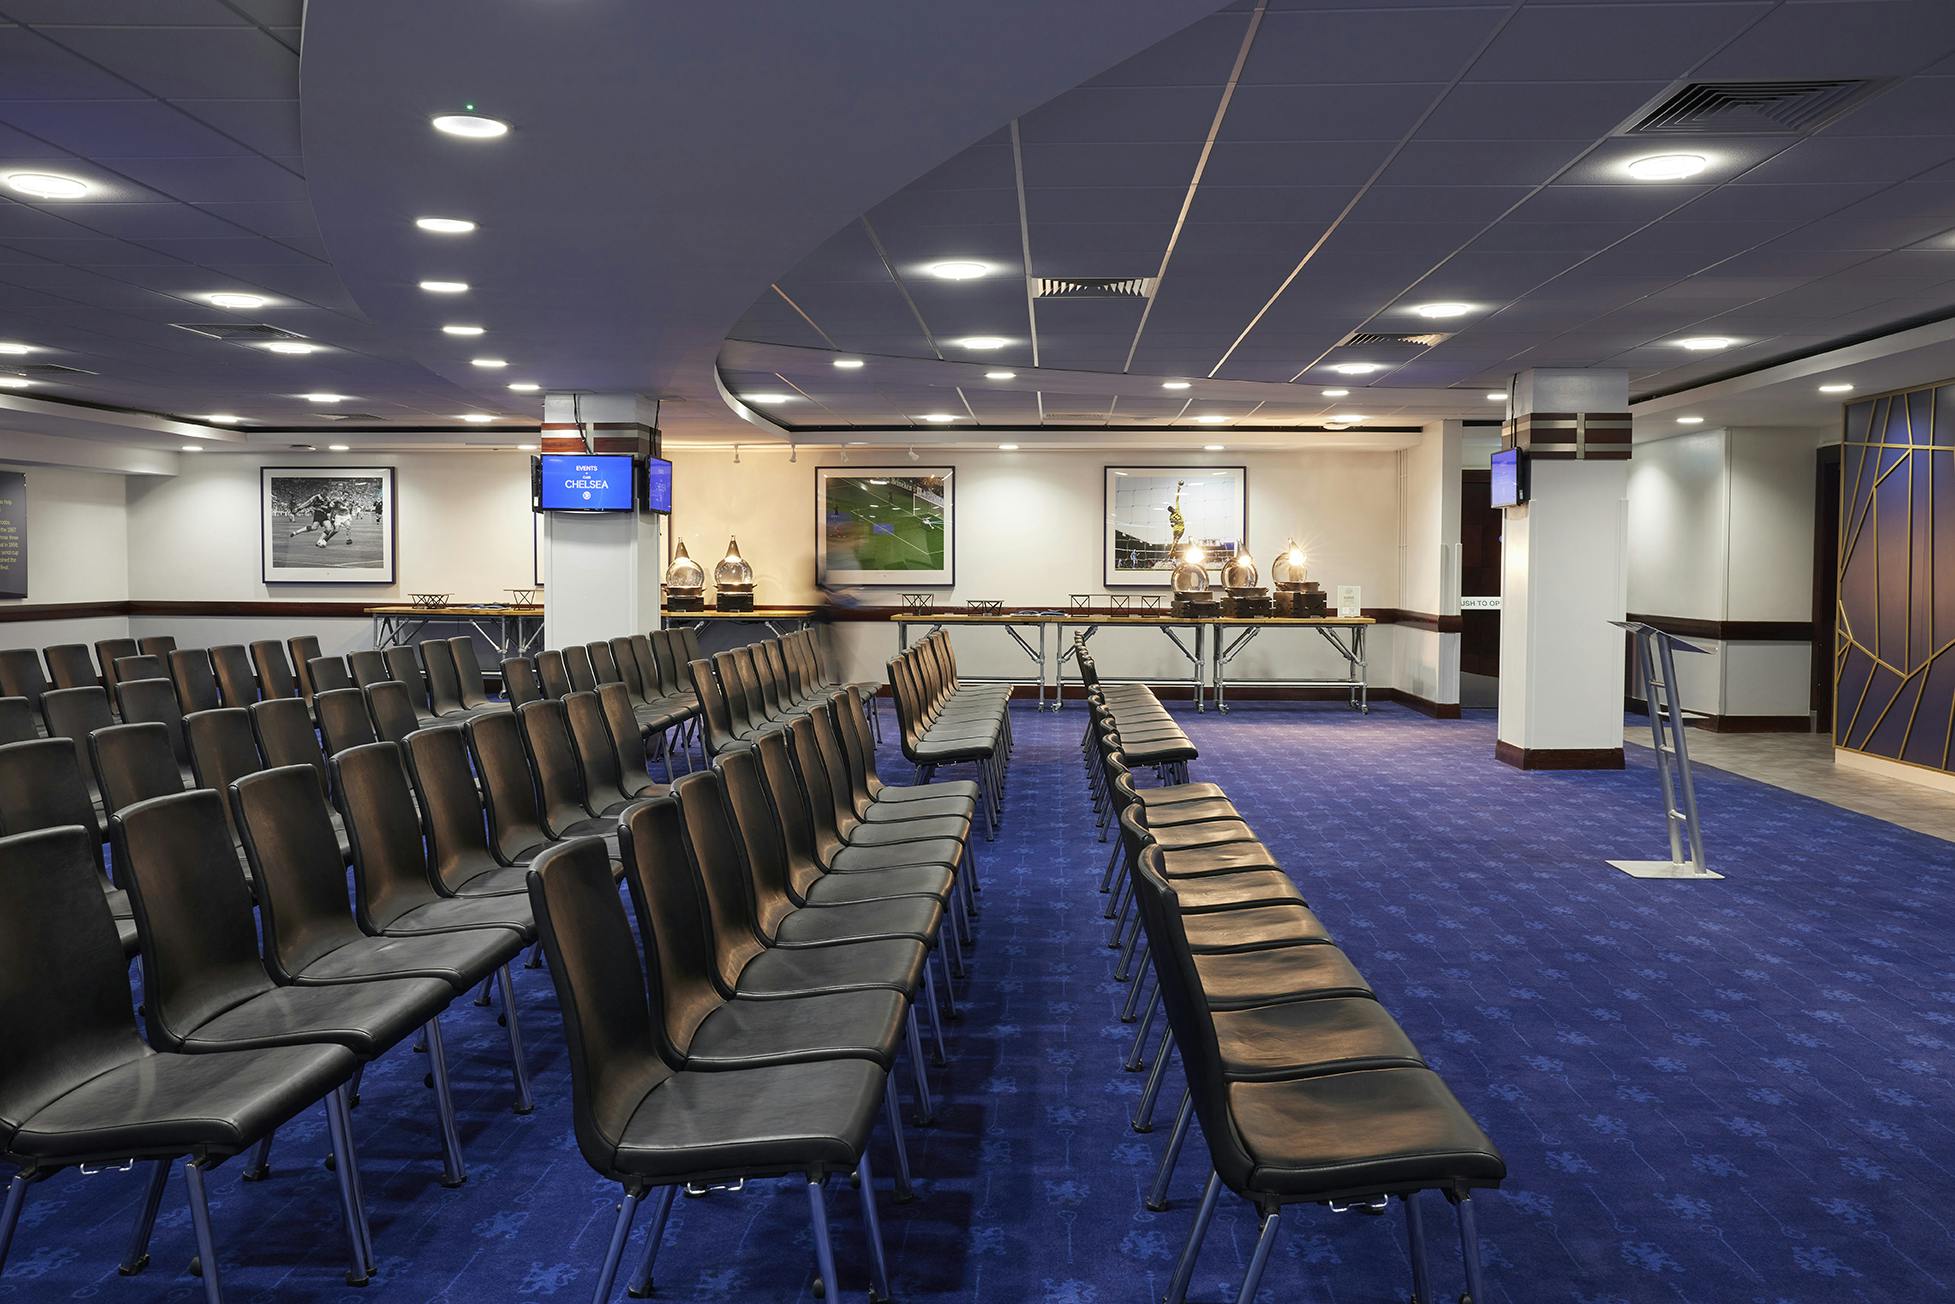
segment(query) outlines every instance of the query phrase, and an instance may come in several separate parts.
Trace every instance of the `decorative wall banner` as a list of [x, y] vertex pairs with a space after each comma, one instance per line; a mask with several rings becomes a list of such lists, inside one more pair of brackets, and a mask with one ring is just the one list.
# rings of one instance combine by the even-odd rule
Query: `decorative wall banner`
[[1246, 468], [1239, 466], [1109, 466], [1104, 469], [1104, 583], [1109, 587], [1169, 587], [1178, 553], [1193, 544], [1203, 548], [1202, 565], [1218, 574], [1247, 539]]
[[262, 467], [261, 472], [261, 564], [264, 583], [359, 584], [392, 584], [396, 577], [395, 471], [392, 467]]
[[28, 530], [26, 478], [21, 472], [0, 473], [0, 598], [26, 598], [28, 594]]
[[817, 505], [816, 582], [821, 588], [921, 586], [949, 586], [955, 583], [954, 468], [913, 466], [892, 468], [823, 467], [816, 470]]
[[1834, 665], [1834, 744], [1845, 749], [1949, 773], [1955, 736], [1955, 381], [1851, 403], [1846, 409], [1841, 472], [1841, 513]]

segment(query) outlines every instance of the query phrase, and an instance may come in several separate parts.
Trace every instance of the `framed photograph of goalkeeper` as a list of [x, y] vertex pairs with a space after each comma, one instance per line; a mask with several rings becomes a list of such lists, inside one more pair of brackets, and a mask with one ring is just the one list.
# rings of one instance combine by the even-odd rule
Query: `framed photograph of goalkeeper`
[[395, 472], [393, 467], [265, 467], [261, 469], [262, 580], [266, 583], [347, 584], [393, 584], [396, 579], [396, 509]]
[[817, 583], [821, 588], [950, 586], [954, 584], [954, 468], [906, 466], [885, 468], [823, 467], [816, 470], [818, 529], [816, 545]]
[[1202, 564], [1217, 574], [1247, 537], [1246, 468], [1239, 466], [1109, 466], [1105, 468], [1104, 499], [1105, 521], [1104, 581], [1107, 587], [1167, 587], [1178, 558], [1192, 546], [1200, 547]]

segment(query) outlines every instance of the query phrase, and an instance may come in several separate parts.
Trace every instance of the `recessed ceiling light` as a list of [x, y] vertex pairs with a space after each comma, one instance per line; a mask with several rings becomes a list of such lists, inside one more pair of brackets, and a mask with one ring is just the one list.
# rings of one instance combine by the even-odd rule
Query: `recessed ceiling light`
[[206, 450], [203, 446], [195, 444], [187, 444], [180, 446], [180, 451], [187, 453], [200, 453]]
[[1004, 337], [979, 335], [964, 337], [951, 341], [957, 347], [971, 350], [982, 351], [996, 350], [1006, 347], [1011, 341]]
[[319, 346], [304, 341], [294, 340], [273, 340], [262, 346], [270, 352], [287, 355], [304, 355], [317, 351]]
[[1702, 172], [1709, 163], [1703, 156], [1688, 154], [1668, 154], [1649, 156], [1630, 161], [1625, 169], [1630, 176], [1639, 180], [1651, 181], [1684, 179]]
[[1716, 351], [1729, 347], [1736, 342], [1733, 338], [1717, 336], [1704, 336], [1681, 339], [1675, 342], [1679, 346], [1690, 351]]
[[1854, 391], [1855, 386], [1850, 383], [1829, 383], [1818, 386], [1819, 392], [1824, 393], [1842, 393]]
[[483, 357], [471, 359], [471, 365], [478, 368], [489, 369], [499, 369], [508, 366], [506, 360], [500, 358]]
[[1383, 369], [1382, 364], [1358, 362], [1335, 364], [1330, 368], [1340, 374], [1349, 375], [1366, 375], [1374, 373]]
[[1015, 443], [1002, 443], [997, 446], [1000, 451], [1018, 451], [1020, 446]]
[[1194, 418], [1197, 423], [1207, 425], [1212, 425], [1226, 423], [1230, 418], [1225, 415], [1215, 414], [1202, 414]]
[[465, 234], [474, 232], [478, 225], [473, 221], [465, 219], [437, 217], [422, 217], [415, 220], [416, 227], [427, 232], [441, 234]]
[[345, 452], [350, 450], [350, 445], [340, 443], [328, 444], [328, 450], [336, 452]]
[[852, 358], [840, 358], [833, 360], [832, 364], [835, 368], [847, 370], [861, 369], [864, 365], [864, 360]]
[[210, 293], [203, 297], [214, 306], [227, 309], [246, 310], [259, 308], [265, 305], [267, 301], [263, 296], [231, 292]]
[[517, 445], [518, 451], [532, 452], [537, 451], [538, 446], [535, 444], [526, 443]]
[[795, 401], [796, 396], [783, 393], [769, 392], [760, 393], [744, 394], [740, 396], [743, 402], [766, 405], [785, 403]]
[[485, 328], [479, 325], [447, 324], [442, 327], [443, 333], [453, 336], [473, 337], [483, 335]]
[[1009, 370], [993, 370], [985, 372], [985, 378], [989, 380], [1000, 381], [1015, 379], [1016, 373]]
[[1364, 421], [1368, 418], [1363, 414], [1344, 413], [1334, 415], [1330, 420], [1345, 424], [1356, 424]]
[[537, 392], [541, 386], [535, 382], [515, 382], [508, 385], [508, 389], [514, 392], [525, 393]]
[[1216, 452], [1225, 451], [1225, 446], [1220, 444], [1208, 444], [1203, 446], [1204, 451], [1209, 452]]
[[234, 414], [220, 413], [207, 415], [199, 419], [208, 423], [217, 424], [234, 424], [242, 419]]
[[1506, 401], [1507, 395], [1503, 392], [1488, 392], [1484, 397], [1489, 401], [1502, 402]]
[[297, 396], [309, 402], [324, 404], [332, 404], [344, 401], [348, 396], [334, 393], [318, 392], [311, 392]]
[[33, 382], [23, 377], [9, 376], [0, 376], [0, 388], [15, 389], [22, 389], [30, 386]]
[[1177, 391], [1186, 390], [1190, 388], [1191, 382], [1183, 380], [1164, 381], [1161, 386], [1163, 389]]
[[500, 120], [476, 114], [447, 114], [434, 116], [431, 120], [431, 126], [442, 133], [469, 139], [493, 139], [507, 134], [509, 130], [508, 124]]
[[954, 421], [958, 418], [953, 414], [943, 413], [928, 413], [920, 415], [917, 419], [928, 423], [937, 424], [949, 423]]
[[20, 356], [36, 351], [35, 347], [15, 342], [0, 342], [0, 355]]
[[459, 415], [459, 419], [467, 423], [476, 424], [488, 423], [495, 418], [490, 414], [477, 413], [465, 413]]
[[1341, 388], [1328, 388], [1321, 391], [1322, 396], [1329, 398], [1339, 398], [1348, 396], [1350, 390]]
[[75, 178], [56, 174], [33, 172], [16, 172], [5, 175], [5, 185], [17, 192], [39, 199], [71, 199], [80, 198], [90, 193], [91, 188], [87, 183]]
[[983, 262], [971, 260], [949, 260], [930, 264], [924, 269], [931, 275], [940, 279], [957, 281], [981, 278], [991, 271], [990, 265]]
[[1698, 425], [1703, 423], [1704, 418], [1700, 416], [1681, 416], [1676, 418], [1677, 424], [1690, 425]]
[[1430, 319], [1443, 319], [1463, 316], [1473, 311], [1473, 305], [1465, 302], [1442, 301], [1413, 306], [1413, 311], [1419, 316]]
[[426, 292], [440, 294], [456, 294], [468, 292], [469, 287], [467, 282], [440, 280], [421, 280], [418, 287]]

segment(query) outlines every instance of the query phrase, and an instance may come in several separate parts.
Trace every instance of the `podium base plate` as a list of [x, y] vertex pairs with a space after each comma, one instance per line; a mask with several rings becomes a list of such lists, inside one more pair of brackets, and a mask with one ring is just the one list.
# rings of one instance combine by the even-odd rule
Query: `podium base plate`
[[1653, 879], [1685, 879], [1718, 880], [1725, 876], [1692, 864], [1680, 864], [1666, 860], [1609, 860], [1608, 864], [1634, 877]]

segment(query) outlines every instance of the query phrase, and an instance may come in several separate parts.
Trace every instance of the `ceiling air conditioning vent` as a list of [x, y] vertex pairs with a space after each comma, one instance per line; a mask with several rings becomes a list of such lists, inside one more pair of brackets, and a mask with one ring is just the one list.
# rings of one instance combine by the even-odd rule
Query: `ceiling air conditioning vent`
[[1156, 277], [1110, 278], [1065, 278], [1035, 277], [1035, 297], [1041, 299], [1126, 299], [1143, 301], [1151, 297], [1154, 290]]
[[1816, 130], [1859, 103], [1882, 84], [1870, 79], [1693, 83], [1660, 102], [1624, 134], [1633, 135], [1802, 135]]
[[294, 332], [263, 324], [228, 322], [211, 323], [169, 323], [174, 327], [226, 342], [249, 343], [304, 338]]
[[1356, 332], [1341, 340], [1338, 347], [1382, 347], [1429, 348], [1437, 345], [1452, 337], [1449, 332], [1403, 333]]
[[6, 371], [26, 377], [58, 379], [68, 377], [97, 375], [97, 372], [54, 363], [37, 363], [5, 367]]
[[336, 413], [323, 414], [327, 420], [337, 423], [368, 424], [379, 424], [383, 419], [375, 414], [356, 413]]

